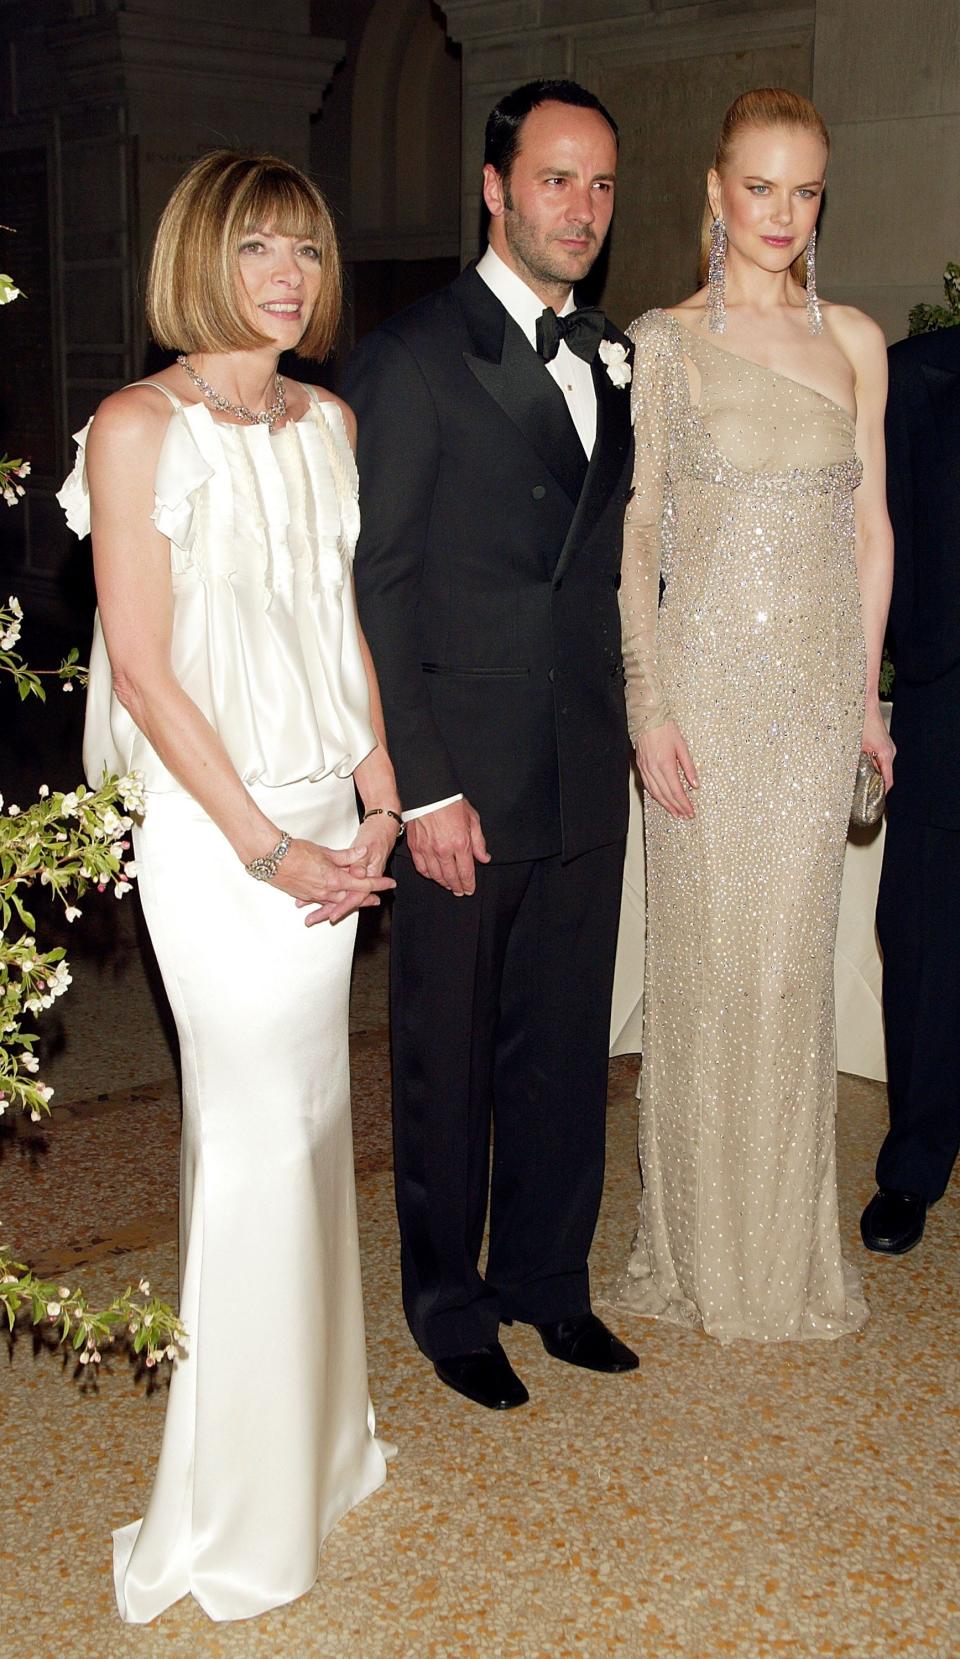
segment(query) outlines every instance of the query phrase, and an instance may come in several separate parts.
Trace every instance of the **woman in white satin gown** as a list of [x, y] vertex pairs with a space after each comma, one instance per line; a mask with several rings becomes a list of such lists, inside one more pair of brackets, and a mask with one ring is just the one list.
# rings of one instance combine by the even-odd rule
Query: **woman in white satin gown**
[[[281, 350], [321, 359], [330, 348], [340, 312], [340, 264], [330, 215], [317, 187], [285, 161], [219, 151], [198, 162], [178, 185], [160, 223], [148, 281], [147, 312], [155, 338], [188, 354], [162, 373], [106, 398], [78, 440], [78, 463], [59, 496], [74, 530], [92, 529], [99, 609], [91, 664], [84, 760], [89, 780], [138, 767], [145, 775], [147, 808], [134, 837], [143, 906], [180, 1036], [184, 1101], [181, 1185], [181, 1308], [189, 1349], [174, 1365], [159, 1467], [144, 1519], [114, 1533], [114, 1574], [121, 1617], [142, 1624], [189, 1591], [213, 1620], [243, 1619], [298, 1597], [316, 1580], [321, 1542], [338, 1519], [384, 1482], [386, 1450], [376, 1438], [368, 1395], [351, 1138], [347, 1037], [349, 977], [357, 909], [377, 903], [401, 818], [373, 668], [355, 613], [350, 564], [359, 524], [351, 410], [330, 394], [276, 375]], [[358, 831], [355, 783], [368, 815]]]

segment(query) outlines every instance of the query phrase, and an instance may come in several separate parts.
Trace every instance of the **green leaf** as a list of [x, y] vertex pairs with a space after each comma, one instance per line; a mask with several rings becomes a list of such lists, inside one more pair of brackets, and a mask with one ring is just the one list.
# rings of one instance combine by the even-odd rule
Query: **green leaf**
[[27, 911], [17, 893], [11, 895], [13, 905], [23, 925], [33, 933], [36, 929], [36, 922], [34, 917], [31, 912]]

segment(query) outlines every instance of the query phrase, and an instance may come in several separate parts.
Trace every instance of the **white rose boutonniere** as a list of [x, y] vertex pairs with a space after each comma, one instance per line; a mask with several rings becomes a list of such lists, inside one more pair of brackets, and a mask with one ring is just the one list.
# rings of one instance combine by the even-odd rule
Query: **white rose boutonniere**
[[599, 345], [599, 354], [606, 367], [606, 371], [614, 386], [624, 388], [630, 385], [632, 378], [632, 369], [627, 359], [627, 348], [621, 343], [604, 340]]

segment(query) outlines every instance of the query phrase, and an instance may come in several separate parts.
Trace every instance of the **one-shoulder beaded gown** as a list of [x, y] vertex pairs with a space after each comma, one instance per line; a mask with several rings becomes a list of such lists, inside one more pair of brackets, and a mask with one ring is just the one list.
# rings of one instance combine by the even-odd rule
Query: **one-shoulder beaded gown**
[[[165, 768], [115, 696], [98, 618], [91, 658], [84, 751], [88, 779], [137, 767], [145, 775], [147, 811], [133, 834], [142, 904], [180, 1039], [183, 1091], [180, 1211], [180, 1312], [187, 1331], [187, 1352], [174, 1363], [158, 1470], [143, 1518], [114, 1532], [114, 1579], [123, 1620], [144, 1624], [189, 1592], [213, 1620], [245, 1619], [305, 1593], [317, 1577], [321, 1544], [338, 1519], [384, 1482], [387, 1448], [376, 1438], [368, 1390], [352, 1151], [347, 1031], [350, 969], [356, 920], [307, 928], [291, 897], [248, 876], [223, 834]], [[216, 730], [250, 793], [277, 827], [329, 846], [350, 846], [358, 830], [352, 771], [375, 744], [349, 574], [359, 523], [356, 473], [338, 406], [311, 393], [310, 411], [277, 431], [219, 423], [202, 404], [184, 405], [160, 384], [173, 407], [157, 465], [153, 522], [169, 542], [173, 592], [171, 660], [175, 676]], [[75, 468], [59, 496], [72, 528], [83, 536], [90, 520], [83, 454], [85, 428]]]
[[636, 350], [632, 393], [637, 445], [636, 491], [628, 510], [621, 594], [631, 736], [674, 718], [688, 742], [700, 779], [693, 820], [677, 820], [645, 797], [648, 918], [639, 1149], [643, 1185], [639, 1232], [617, 1297], [623, 1307], [703, 1329], [721, 1340], [832, 1337], [860, 1328], [868, 1314], [855, 1273], [840, 1255], [835, 1167], [836, 1078], [833, 962], [844, 848], [863, 721], [865, 654], [854, 552], [854, 491], [861, 477], [852, 415], [814, 389], [742, 358], [655, 310], [630, 326]]

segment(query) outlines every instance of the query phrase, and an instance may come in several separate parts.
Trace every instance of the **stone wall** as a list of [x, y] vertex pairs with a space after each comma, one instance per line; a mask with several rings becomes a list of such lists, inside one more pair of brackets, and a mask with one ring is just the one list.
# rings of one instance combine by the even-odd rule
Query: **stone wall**
[[877, 318], [892, 341], [906, 334], [909, 308], [919, 300], [942, 301], [942, 272], [948, 259], [960, 260], [960, 7], [952, 0], [818, 0], [813, 92], [831, 130], [833, 146], [826, 211], [828, 216], [821, 284], [827, 296], [857, 304]]

